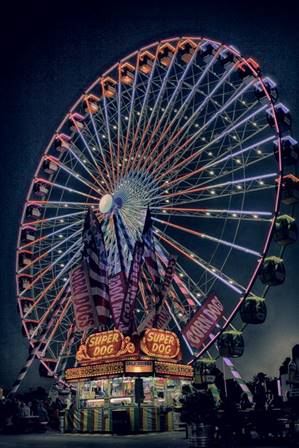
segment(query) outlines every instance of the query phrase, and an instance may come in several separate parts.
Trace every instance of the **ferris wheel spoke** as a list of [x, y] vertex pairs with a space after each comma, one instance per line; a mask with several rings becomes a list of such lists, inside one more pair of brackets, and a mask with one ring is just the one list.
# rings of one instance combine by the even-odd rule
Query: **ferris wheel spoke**
[[33, 226], [35, 225], [37, 226], [41, 224], [49, 223], [53, 221], [58, 221], [62, 224], [63, 223], [65, 218], [76, 217], [85, 213], [85, 211], [81, 211], [79, 212], [71, 213], [69, 214], [59, 215], [51, 217], [40, 219], [41, 220], [30, 221], [22, 224], [22, 228], [25, 228], [29, 226]]
[[40, 182], [56, 188], [70, 193], [74, 193], [85, 197], [89, 199], [94, 199], [95, 201], [99, 201], [100, 198], [83, 192], [75, 189], [74, 188], [66, 187], [62, 185], [50, 181], [42, 178], [36, 178], [35, 181], [36, 183]]
[[[82, 229], [80, 228], [79, 230], [70, 235], [66, 238], [62, 240], [58, 243], [53, 246], [52, 243], [50, 249], [47, 250], [43, 252], [39, 256], [34, 258], [32, 262], [22, 268], [18, 270], [18, 274], [20, 274], [31, 269], [36, 263], [46, 257], [53, 252], [70, 240], [78, 236], [82, 233]], [[57, 253], [61, 253], [63, 252], [60, 248]]]
[[[182, 296], [186, 298], [188, 304], [190, 300], [189, 297], [191, 297], [194, 302], [198, 307], [202, 307], [202, 301], [206, 295], [199, 287], [192, 278], [187, 273], [179, 263], [177, 263], [179, 270], [179, 275], [175, 274], [174, 280], [178, 287], [182, 295]], [[158, 243], [158, 255], [160, 259], [164, 258], [163, 262], [168, 259], [163, 254], [165, 253], [165, 249]], [[224, 313], [222, 319], [233, 329], [235, 329], [233, 325], [229, 322]], [[217, 322], [216, 327], [221, 328]], [[194, 293], [190, 290], [197, 291]], [[187, 279], [184, 281], [182, 280]]]
[[243, 252], [260, 258], [261, 254], [249, 248], [239, 245], [233, 243], [226, 240], [224, 240], [214, 237], [211, 235], [193, 230], [183, 226], [175, 224], [170, 222], [155, 218], [151, 218], [155, 221], [166, 225], [176, 229], [196, 236], [213, 242], [219, 244], [230, 247], [232, 248]]
[[100, 151], [100, 153], [103, 163], [106, 173], [106, 178], [104, 178], [104, 182], [106, 182], [109, 186], [111, 192], [113, 189], [113, 187], [111, 183], [110, 175], [110, 171], [104, 150], [102, 145], [97, 127], [95, 121], [91, 112], [89, 110], [89, 115], [93, 128], [94, 132], [96, 136], [96, 140]]
[[[175, 191], [180, 183], [183, 182], [186, 184], [184, 186], [187, 191], [189, 185], [192, 188], [199, 188], [202, 186], [206, 187], [210, 186], [210, 187], [214, 188], [215, 186], [214, 182], [228, 177], [235, 178], [235, 175], [239, 173], [239, 171], [243, 172], [248, 170], [259, 164], [263, 165], [262, 163], [266, 160], [274, 156], [270, 153], [263, 153], [265, 154], [250, 157], [248, 155], [247, 159], [234, 159], [235, 166], [230, 170], [225, 169], [225, 165], [216, 175], [214, 171], [208, 171], [209, 178], [199, 178], [199, 183], [193, 182], [191, 178], [187, 184], [186, 178], [182, 179], [178, 178], [178, 183], [175, 187]], [[259, 184], [263, 186], [264, 181], [260, 179]], [[215, 194], [214, 190], [211, 190], [211, 194]], [[171, 187], [169, 182], [166, 187]]]
[[241, 285], [237, 282], [205, 261], [197, 255], [196, 255], [191, 251], [187, 249], [181, 244], [180, 244], [173, 239], [166, 235], [160, 231], [159, 232], [155, 231], [156, 236], [168, 245], [175, 249], [177, 252], [183, 255], [205, 271], [209, 273], [213, 277], [214, 277], [236, 293], [241, 294], [247, 289]]
[[238, 196], [251, 193], [256, 193], [261, 191], [272, 190], [276, 188], [275, 184], [270, 185], [265, 183], [263, 186], [259, 186], [243, 189], [240, 185], [240, 189], [229, 191], [231, 192], [225, 192], [221, 194], [216, 195], [209, 195], [201, 197], [191, 197], [194, 195], [186, 196], [184, 200], [174, 201], [171, 205], [177, 206], [191, 204], [196, 202], [197, 203], [221, 198]]
[[[133, 117], [134, 104], [136, 95], [137, 83], [139, 71], [140, 57], [140, 51], [138, 51], [137, 54], [137, 59], [135, 67], [135, 71], [133, 83], [129, 108], [128, 115], [124, 116], [128, 119], [126, 131], [124, 139], [123, 150], [123, 161], [121, 169], [121, 176], [123, 176], [125, 171], [126, 171], [127, 167], [125, 164], [127, 160], [127, 153], [129, 137], [130, 134]], [[142, 114], [143, 112], [143, 108], [141, 112]], [[130, 157], [129, 155], [129, 159], [130, 161]]]
[[76, 146], [73, 141], [72, 143], [68, 150], [71, 155], [75, 158], [80, 165], [89, 175], [93, 180], [99, 187], [99, 188], [103, 188], [99, 181], [95, 175], [87, 166], [87, 160], [80, 150], [76, 147]]
[[[206, 131], [213, 122], [214, 124], [214, 128], [211, 134], [211, 139], [213, 139], [216, 132], [216, 125], [215, 120], [221, 118], [223, 122], [221, 127], [224, 127], [224, 120], [226, 120], [225, 125], [232, 124], [234, 123], [233, 119], [230, 120], [227, 112], [222, 118], [222, 114], [226, 111], [226, 109], [234, 103], [236, 109], [237, 104], [236, 102], [240, 96], [244, 94], [249, 87], [251, 87], [254, 81], [252, 83], [248, 83], [241, 91], [236, 94], [232, 98], [213, 114], [211, 118], [203, 124], [201, 128], [194, 133], [191, 130], [191, 126], [199, 127], [199, 123], [194, 123], [198, 115], [197, 114], [193, 114], [188, 121], [192, 118], [192, 121], [189, 128], [185, 129], [184, 133], [180, 135], [179, 141], [174, 145], [179, 148], [182, 141], [183, 143], [190, 134], [192, 134], [190, 138], [194, 137], [192, 144], [194, 145], [199, 138], [200, 138], [204, 131]], [[157, 166], [157, 162], [160, 157], [164, 155], [165, 152], [172, 143], [173, 142], [169, 141], [166, 146], [159, 152], [157, 157], [152, 161], [150, 168], [153, 166]], [[243, 113], [239, 114], [239, 119], [246, 115], [252, 108], [258, 104], [258, 100], [254, 100], [256, 101], [250, 105], [245, 109]], [[213, 103], [215, 107], [219, 105], [218, 101], [208, 98]], [[183, 158], [182, 157], [181, 153], [179, 158]]]
[[[45, 310], [44, 314], [40, 317], [38, 325], [35, 328], [30, 336], [30, 339], [33, 340], [40, 330], [42, 330], [43, 326], [48, 318], [54, 310], [57, 304], [61, 299], [63, 295], [68, 287], [68, 283], [65, 283], [46, 310]], [[26, 317], [31, 315], [30, 310], [30, 308], [28, 314], [26, 311]]]
[[90, 189], [98, 193], [99, 189], [96, 187], [90, 182], [80, 174], [73, 170], [63, 163], [58, 159], [51, 156], [45, 156], [44, 160], [49, 160], [52, 162], [64, 171], [69, 174], [77, 180], [85, 185]]
[[[262, 145], [266, 144], [275, 140], [275, 136], [273, 135], [261, 140], [256, 142], [248, 146], [233, 153], [232, 148], [228, 150], [216, 157], [211, 161], [202, 165], [199, 169], [192, 170], [188, 173], [173, 179], [168, 180], [167, 185], [168, 189], [172, 185], [176, 185], [182, 181], [186, 180], [191, 177], [199, 174], [207, 170], [214, 168], [220, 164], [223, 164], [228, 161], [239, 157], [251, 151], [261, 147]], [[261, 161], [264, 159], [260, 156], [257, 160]], [[228, 174], [232, 173], [234, 171], [230, 171]]]
[[[111, 174], [113, 183], [115, 186], [116, 178], [115, 168], [117, 169], [117, 167], [115, 167], [114, 159], [114, 146], [112, 142], [110, 130], [109, 121], [108, 111], [107, 102], [105, 94], [103, 94], [104, 115], [105, 116], [106, 130], [108, 138], [109, 145], [110, 161]], [[102, 87], [102, 91], [104, 92], [104, 85], [102, 81], [101, 83]]]
[[[254, 176], [246, 178], [236, 179], [238, 180], [229, 181], [213, 185], [204, 186], [195, 188], [191, 188], [171, 193], [168, 193], [155, 198], [154, 199], [158, 198], [159, 199], [168, 198], [178, 196], [182, 196], [186, 194], [190, 194], [207, 191], [212, 189], [216, 189], [225, 187], [233, 185], [242, 185], [251, 182], [258, 181], [262, 181], [263, 179], [276, 178], [278, 173], [269, 173], [261, 175], [257, 176]], [[216, 197], [216, 193], [212, 196]]]
[[[195, 84], [191, 88], [190, 92], [177, 112], [176, 116], [172, 120], [167, 127], [163, 129], [162, 134], [163, 138], [166, 136], [174, 124], [180, 122], [186, 109], [197, 92], [199, 87], [215, 63], [219, 54], [221, 47], [219, 47], [215, 54], [212, 58], [210, 62], [206, 65]], [[147, 159], [150, 160], [152, 155], [154, 151], [152, 151]], [[158, 142], [156, 146], [158, 146], [159, 140]]]
[[210, 141], [205, 145], [198, 150], [185, 157], [186, 152], [191, 143], [194, 143], [194, 138], [198, 137], [196, 132], [188, 138], [185, 142], [169, 155], [167, 159], [159, 166], [160, 170], [171, 160], [178, 158], [182, 160], [171, 167], [171, 169], [166, 170], [161, 174], [160, 179], [166, 177], [169, 173], [179, 169], [183, 166], [185, 166], [190, 162], [196, 158], [197, 158], [212, 145], [216, 143], [220, 140], [251, 120], [258, 114], [264, 111], [267, 107], [267, 105], [263, 105], [252, 113], [228, 128]]
[[20, 251], [28, 247], [32, 246], [41, 242], [57, 234], [65, 231], [77, 225], [81, 225], [84, 221], [85, 220], [79, 220], [64, 227], [56, 230], [34, 240], [22, 246], [20, 246], [18, 250]]
[[[59, 256], [51, 263], [42, 270], [32, 281], [29, 286], [24, 289], [20, 294], [21, 296], [30, 289], [44, 276], [56, 265], [66, 256], [70, 253], [80, 244], [81, 244], [81, 237], [80, 239], [75, 241], [68, 249]], [[65, 266], [59, 273], [58, 275], [61, 276], [63, 272], [65, 272], [69, 266], [70, 262], [68, 262]], [[81, 250], [81, 246], [80, 249], [74, 255], [78, 255]], [[72, 261], [75, 256], [71, 258]]]
[[[81, 247], [72, 257], [62, 270], [55, 276], [53, 278], [49, 284], [46, 287], [36, 298], [30, 309], [30, 312], [39, 305], [46, 295], [56, 284], [56, 283], [65, 272], [71, 267], [75, 260], [80, 254], [81, 250]], [[70, 279], [66, 278], [65, 283], [69, 284], [69, 280]], [[21, 296], [22, 294], [23, 293], [19, 294]], [[26, 318], [26, 315], [23, 317]]]
[[30, 205], [39, 205], [44, 207], [45, 208], [53, 208], [62, 207], [62, 206], [66, 208], [79, 209], [83, 207], [85, 210], [88, 206], [89, 207], [93, 208], [98, 206], [98, 202], [83, 202], [67, 201], [63, 201], [39, 200], [30, 200], [25, 204]]
[[151, 133], [149, 140], [143, 152], [143, 155], [146, 155], [149, 147], [154, 137], [160, 130], [164, 119], [166, 118], [166, 122], [162, 131], [162, 136], [159, 140], [155, 147], [159, 145], [161, 140], [165, 134], [164, 133], [165, 127], [169, 124], [168, 128], [169, 130], [171, 126], [169, 123], [170, 118], [172, 110], [173, 110], [176, 98], [183, 85], [183, 84], [191, 66], [197, 55], [199, 50], [199, 46], [197, 46], [190, 60], [187, 64], [181, 76], [178, 81], [176, 86], [170, 98], [164, 111], [154, 129]]
[[258, 217], [260, 221], [264, 221], [268, 222], [272, 221], [273, 213], [265, 211], [260, 211], [232, 209], [221, 209], [199, 208], [190, 208], [162, 206], [160, 207], [152, 207], [151, 210], [155, 210], [154, 215], [160, 215], [180, 216], [193, 218], [196, 217], [211, 219], [224, 219], [222, 220], [230, 219], [234, 220], [242, 218], [242, 220], [254, 221], [255, 222]]
[[106, 179], [103, 177], [101, 168], [95, 158], [91, 148], [89, 144], [87, 142], [83, 134], [77, 125], [76, 128], [77, 132], [81, 139], [87, 151], [97, 173], [102, 180], [106, 182]]
[[64, 317], [72, 303], [71, 301], [71, 297], [69, 297], [65, 302], [61, 311], [58, 317], [56, 322], [55, 322], [52, 330], [49, 336], [46, 341], [45, 345], [42, 349], [42, 351], [41, 356], [44, 357], [46, 353], [48, 347], [52, 341], [56, 332], [60, 325], [62, 320], [64, 319]]
[[[213, 157], [212, 161], [207, 163], [217, 162], [221, 157], [232, 154], [233, 150], [241, 146], [242, 146], [267, 128], [266, 124], [260, 128], [256, 128], [256, 131], [248, 136], [243, 138], [242, 141], [237, 141], [237, 143], [233, 145], [229, 145], [224, 152], [221, 152], [222, 148], [224, 146], [225, 140], [224, 138], [219, 146], [219, 154], [215, 157]], [[176, 176], [179, 178], [179, 173], [185, 170], [189, 172], [195, 172], [199, 167], [192, 167], [191, 166], [189, 170], [187, 163], [186, 166], [181, 165], [179, 169], [170, 169], [168, 178], [165, 182], [165, 186], [171, 182], [169, 181], [175, 180]], [[161, 180], [161, 176], [165, 170], [159, 168], [155, 175]], [[198, 164], [201, 163], [203, 167], [206, 163], [206, 159], [205, 161], [202, 156], [198, 160]], [[213, 156], [213, 152], [210, 151], [206, 153], [208, 158], [208, 159]], [[257, 150], [257, 153], [260, 153], [260, 150]], [[197, 161], [195, 159], [193, 163]], [[203, 154], [205, 154], [203, 150]], [[231, 160], [230, 158], [227, 160]]]
[[[170, 146], [180, 137], [180, 141], [186, 133], [189, 133], [189, 129], [196, 119], [198, 115], [207, 104], [210, 100], [211, 101], [214, 94], [222, 85], [230, 75], [235, 68], [235, 64], [228, 72], [224, 72], [223, 76], [220, 79], [214, 89], [210, 93], [206, 95], [204, 99], [198, 107], [193, 111], [191, 115], [183, 125], [179, 127], [178, 125], [182, 118], [178, 111], [177, 118], [177, 125], [172, 135], [168, 137], [167, 143], [158, 154], [156, 158], [153, 158], [154, 153], [156, 152], [163, 139], [165, 139], [168, 133], [168, 127], [166, 132], [162, 132], [162, 134], [156, 145], [153, 148], [149, 157], [151, 160], [151, 164], [149, 165], [149, 169], [156, 165], [158, 161], [165, 153]], [[228, 101], [227, 105], [225, 104], [211, 119], [209, 124], [221, 113], [234, 101], [238, 98], [238, 96], [245, 92], [251, 85], [247, 85], [232, 101]], [[195, 133], [199, 136], [207, 125], [206, 123], [200, 130]], [[177, 131], [178, 126], [179, 130]]]
[[[142, 134], [137, 150], [135, 152], [135, 156], [131, 166], [133, 170], [137, 159], [137, 169], [139, 164], [144, 154], [142, 150], [143, 143], [148, 133], [154, 117], [160, 105], [162, 99], [165, 92], [168, 80], [174, 64], [176, 59], [176, 55], [179, 48], [179, 42], [177, 41], [175, 49], [172, 55], [171, 60], [165, 73], [163, 79], [162, 83], [148, 119], [145, 127]], [[134, 150], [136, 139], [132, 146], [132, 150]], [[136, 157], [137, 154], [141, 156], [139, 160]]]
[[72, 342], [73, 339], [75, 335], [76, 329], [75, 323], [73, 323], [69, 328], [65, 341], [63, 343], [58, 355], [57, 362], [54, 369], [54, 374], [58, 372], [59, 367], [63, 358], [67, 360], [67, 355], [71, 348]]

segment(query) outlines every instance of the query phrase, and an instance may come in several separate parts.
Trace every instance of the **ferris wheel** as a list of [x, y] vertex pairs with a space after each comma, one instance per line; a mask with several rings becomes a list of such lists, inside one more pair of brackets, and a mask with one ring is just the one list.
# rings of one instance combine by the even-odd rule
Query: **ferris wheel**
[[[265, 319], [265, 310], [263, 298], [269, 286], [283, 282], [285, 273], [281, 256], [267, 257], [273, 231], [277, 241], [285, 245], [295, 240], [296, 228], [290, 215], [277, 218], [282, 194], [291, 198], [287, 204], [297, 202], [298, 182], [294, 175], [283, 177], [282, 162], [296, 163], [297, 143], [290, 135], [291, 121], [288, 109], [278, 101], [276, 84], [268, 77], [263, 77], [258, 64], [254, 59], [242, 57], [235, 48], [206, 38], [183, 37], [156, 42], [129, 55], [110, 68], [87, 89], [66, 115], [53, 136], [40, 161], [29, 190], [23, 212], [17, 246], [17, 299], [24, 333], [32, 347], [38, 347], [37, 356], [48, 373], [58, 375], [68, 366], [74, 365], [76, 347], [83, 335], [75, 328], [68, 273], [79, 263], [82, 251], [82, 230], [87, 209], [92, 209], [96, 213], [104, 234], [110, 277], [117, 272], [119, 260], [114, 216], [125, 230], [120, 236], [125, 262], [128, 267], [132, 258], [132, 245], [142, 234], [147, 208], [151, 213], [159, 271], [163, 275], [170, 255], [177, 256], [177, 268], [166, 304], [169, 318], [165, 326], [179, 334], [187, 361], [191, 362], [207, 352], [235, 356], [232, 341], [236, 339], [242, 347], [241, 332], [246, 324]], [[184, 339], [183, 329], [211, 295], [217, 295], [223, 306], [223, 313], [213, 331], [197, 348]], [[140, 280], [135, 317], [140, 325], [153, 307], [151, 278], [144, 273]]]

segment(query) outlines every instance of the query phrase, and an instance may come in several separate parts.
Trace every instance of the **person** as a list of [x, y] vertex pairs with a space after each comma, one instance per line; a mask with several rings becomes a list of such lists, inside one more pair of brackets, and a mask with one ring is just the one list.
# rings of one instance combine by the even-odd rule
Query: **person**
[[24, 402], [21, 402], [20, 407], [20, 417], [23, 418], [29, 417], [31, 415], [31, 411], [29, 406]]
[[250, 409], [252, 405], [251, 404], [250, 399], [249, 401], [248, 394], [245, 392], [243, 392], [241, 396], [240, 405], [240, 409], [243, 410]]

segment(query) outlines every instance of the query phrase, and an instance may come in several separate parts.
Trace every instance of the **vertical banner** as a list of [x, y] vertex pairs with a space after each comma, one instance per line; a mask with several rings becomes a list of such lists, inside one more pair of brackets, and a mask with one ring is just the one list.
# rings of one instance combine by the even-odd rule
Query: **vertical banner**
[[144, 252], [144, 247], [143, 243], [137, 241], [135, 245], [130, 270], [128, 281], [128, 287], [126, 296], [123, 304], [120, 321], [119, 322], [119, 330], [125, 334], [128, 333], [132, 325], [133, 315], [133, 311], [137, 294], [139, 287], [139, 281], [141, 272], [143, 252]]
[[110, 302], [111, 310], [115, 327], [118, 328], [122, 310], [123, 304], [126, 296], [127, 288], [127, 281], [125, 273], [122, 270], [108, 280], [109, 284]]
[[168, 260], [168, 264], [166, 268], [164, 277], [157, 305], [156, 306], [156, 314], [154, 322], [154, 327], [161, 328], [165, 325], [165, 313], [167, 312], [165, 304], [165, 301], [170, 288], [175, 271], [176, 262], [176, 258], [172, 257]]
[[97, 316], [93, 300], [91, 295], [89, 282], [86, 270], [86, 266], [84, 260], [82, 260], [81, 264], [74, 269], [70, 273], [70, 280], [71, 294], [75, 318], [76, 327], [79, 331], [83, 331], [92, 328], [97, 328], [98, 324]]
[[144, 244], [144, 259], [150, 275], [152, 279], [153, 283], [153, 291], [157, 301], [158, 292], [160, 287], [160, 277], [158, 267], [156, 254], [154, 241], [153, 236], [153, 232], [152, 221], [149, 208], [147, 210], [144, 226], [142, 237]]
[[98, 329], [102, 331], [106, 330], [108, 326], [110, 318], [110, 312], [109, 291], [107, 269], [107, 259], [102, 228], [95, 214], [89, 209], [85, 220], [83, 234], [83, 241], [84, 245], [83, 252], [83, 257], [86, 263], [87, 267], [89, 281], [91, 294], [93, 298], [98, 318]]
[[200, 349], [205, 340], [209, 335], [220, 319], [223, 315], [224, 309], [222, 304], [216, 295], [211, 294], [206, 300], [202, 306], [193, 316], [186, 326], [183, 328], [182, 333], [192, 347]]

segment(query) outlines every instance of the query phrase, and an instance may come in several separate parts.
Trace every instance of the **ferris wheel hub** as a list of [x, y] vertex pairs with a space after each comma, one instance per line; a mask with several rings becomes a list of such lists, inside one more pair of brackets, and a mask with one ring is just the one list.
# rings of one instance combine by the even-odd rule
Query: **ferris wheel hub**
[[112, 210], [113, 206], [113, 196], [110, 194], [106, 194], [102, 196], [102, 197], [99, 204], [99, 208], [102, 214], [103, 213], [108, 213]]

